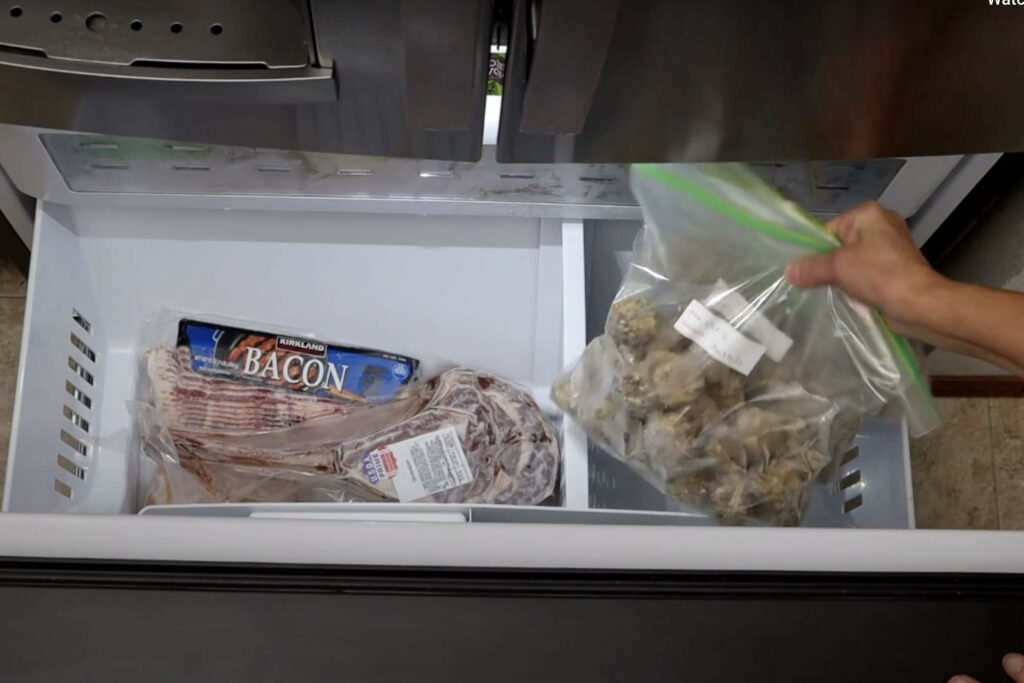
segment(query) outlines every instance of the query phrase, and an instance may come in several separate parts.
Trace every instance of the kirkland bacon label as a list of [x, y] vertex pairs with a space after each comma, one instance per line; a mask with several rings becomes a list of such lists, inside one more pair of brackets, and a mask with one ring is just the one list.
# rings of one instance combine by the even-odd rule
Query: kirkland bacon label
[[189, 348], [193, 370], [201, 373], [234, 379], [238, 381], [348, 400], [386, 401], [396, 397], [414, 379], [419, 363], [416, 359], [377, 350], [340, 346], [294, 336], [237, 328], [191, 320], [183, 320], [179, 322], [177, 346]]

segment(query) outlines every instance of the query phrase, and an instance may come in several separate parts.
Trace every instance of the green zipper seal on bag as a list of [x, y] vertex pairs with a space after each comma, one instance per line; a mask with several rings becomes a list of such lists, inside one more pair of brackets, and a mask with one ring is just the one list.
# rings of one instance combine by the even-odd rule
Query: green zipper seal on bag
[[[821, 229], [823, 239], [819, 240], [755, 215], [718, 194], [676, 174], [664, 166], [655, 164], [634, 164], [633, 168], [679, 192], [690, 196], [714, 211], [734, 220], [738, 224], [779, 241], [808, 248], [820, 253], [830, 253], [841, 246], [816, 219], [802, 211], [800, 216], [810, 224]], [[939, 412], [937, 403], [926, 381], [908, 341], [901, 335], [894, 332], [879, 310], [875, 309], [875, 314], [896, 355], [910, 373], [911, 377], [934, 411]], [[783, 197], [775, 193], [781, 201], [785, 201]]]
[[[779, 241], [806, 247], [821, 253], [832, 252], [839, 244], [827, 239], [818, 240], [759, 217], [734, 204], [721, 196], [677, 175], [665, 167], [651, 164], [635, 164], [634, 168], [671, 187], [698, 200], [709, 208], [730, 218], [744, 226], [753, 229]], [[822, 228], [823, 236], [828, 233]]]

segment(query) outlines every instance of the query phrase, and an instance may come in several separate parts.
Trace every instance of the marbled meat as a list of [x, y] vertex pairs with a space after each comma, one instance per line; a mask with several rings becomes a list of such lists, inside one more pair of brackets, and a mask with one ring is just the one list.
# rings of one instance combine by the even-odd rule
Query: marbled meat
[[[470, 483], [423, 498], [418, 502], [481, 503], [536, 505], [552, 494], [558, 477], [559, 451], [557, 435], [544, 414], [526, 391], [488, 374], [460, 368], [448, 371], [426, 382], [419, 391], [420, 410], [408, 418], [363, 437], [296, 450], [260, 449], [252, 441], [243, 445], [235, 438], [204, 437], [171, 429], [183, 465], [215, 487], [228, 479], [213, 480], [203, 465], [215, 463], [264, 471], [269, 466], [346, 480], [346, 500], [397, 500], [398, 495], [390, 478], [372, 483], [363, 470], [363, 454], [450, 426], [456, 430], [474, 478]], [[224, 500], [242, 500], [237, 491], [219, 490], [215, 493]]]

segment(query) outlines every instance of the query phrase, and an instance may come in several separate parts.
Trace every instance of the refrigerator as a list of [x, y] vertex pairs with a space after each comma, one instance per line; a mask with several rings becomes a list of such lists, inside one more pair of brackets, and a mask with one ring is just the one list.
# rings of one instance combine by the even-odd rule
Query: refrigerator
[[[752, 90], [793, 85], [796, 104], [832, 87], [809, 81], [802, 57], [823, 70], [838, 53], [821, 44], [786, 47], [755, 65], [734, 61], [758, 45], [787, 45], [817, 19], [827, 36], [841, 18], [861, 31], [882, 18], [899, 22], [920, 45], [945, 35], [951, 53], [1010, 59], [1011, 49], [997, 40], [972, 47], [948, 38], [956, 19], [966, 34], [1011, 36], [1015, 23], [941, 2], [930, 10], [848, 8], [829, 2], [814, 8], [693, 3], [543, 2], [231, 2], [11, 4], [0, 21], [0, 157], [20, 239], [30, 240], [31, 266], [0, 530], [0, 671], [4, 680], [389, 681], [524, 681], [944, 680], [958, 671], [998, 681], [1000, 656], [1024, 645], [1024, 536], [1016, 532], [915, 530], [907, 428], [898, 418], [868, 419], [832, 474], [818, 482], [801, 528], [724, 527], [672, 501], [598, 447], [548, 399], [552, 381], [601, 330], [642, 217], [628, 187], [628, 161], [744, 160], [823, 219], [872, 198], [905, 214], [920, 245], [1015, 140], [999, 109], [979, 130], [974, 117], [910, 106], [920, 125], [823, 137], [825, 118], [848, 133], [856, 111], [818, 119], [790, 104], [739, 112]], [[529, 390], [557, 427], [563, 461], [555, 495], [541, 506], [316, 503], [147, 506], [140, 482], [139, 432], [129, 404], [137, 399], [146, 324], [164, 309], [266, 322], [333, 340], [450, 359], [509, 379]], [[625, 88], [627, 71], [657, 93], [672, 35], [686, 35], [690, 63], [670, 84], [703, 74], [690, 94], [616, 110], [608, 88]], [[508, 55], [503, 95], [487, 103], [485, 67], [490, 53]], [[927, 103], [947, 69], [921, 70], [915, 103]], [[995, 101], [994, 83], [964, 79], [948, 87]], [[643, 135], [662, 116], [679, 120], [672, 135]], [[847, 85], [879, 71], [849, 72], [844, 64], [828, 72]], [[920, 65], [888, 55], [901, 77]]]

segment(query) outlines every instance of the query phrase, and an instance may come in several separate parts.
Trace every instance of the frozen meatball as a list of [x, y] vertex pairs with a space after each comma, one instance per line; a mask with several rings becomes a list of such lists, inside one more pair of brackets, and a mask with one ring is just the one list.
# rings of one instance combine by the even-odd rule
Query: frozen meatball
[[718, 407], [713, 399], [705, 393], [696, 398], [689, 408], [694, 420], [698, 425], [701, 432], [709, 429], [721, 422], [725, 415]]
[[756, 504], [757, 497], [752, 480], [744, 473], [731, 473], [719, 477], [712, 483], [709, 499], [713, 512], [726, 524], [739, 524], [747, 519], [749, 510]]
[[704, 391], [704, 383], [703, 364], [699, 356], [686, 352], [675, 352], [658, 350], [650, 353], [645, 362], [650, 385], [654, 395], [662, 406], [670, 409], [679, 408], [695, 401]]
[[659, 320], [657, 330], [648, 346], [648, 351], [660, 350], [673, 351], [680, 351], [684, 350], [690, 346], [691, 342], [677, 331], [673, 327], [670, 320]]
[[643, 433], [643, 448], [649, 455], [662, 463], [668, 476], [673, 476], [686, 471], [694, 455], [694, 441], [700, 427], [686, 410], [682, 411], [650, 413], [646, 421]]
[[641, 417], [654, 408], [656, 402], [651, 386], [643, 372], [627, 372], [621, 379], [621, 390], [626, 409], [629, 414]]
[[647, 345], [651, 342], [658, 330], [658, 322], [656, 312], [647, 299], [642, 297], [634, 297], [622, 300], [613, 304], [607, 322], [607, 333], [618, 344], [627, 348], [635, 354], [643, 355]]
[[718, 462], [720, 467], [735, 467], [745, 471], [748, 466], [746, 454], [733, 433], [724, 425], [719, 425], [706, 433], [702, 438], [704, 451], [707, 457], [713, 458]]
[[559, 407], [568, 412], [574, 411], [578, 404], [578, 397], [571, 380], [571, 374], [566, 373], [553, 384], [551, 395], [553, 400]]
[[808, 484], [817, 473], [816, 469], [808, 468], [808, 459], [799, 456], [777, 459], [770, 464], [764, 474], [759, 477], [759, 484], [762, 498], [753, 514], [757, 520], [766, 523], [783, 526], [792, 526], [798, 524], [805, 502], [805, 498], [809, 495]]
[[714, 400], [720, 410], [727, 410], [744, 402], [743, 378], [741, 374], [718, 362], [711, 360], [705, 368], [705, 380], [708, 395]]
[[683, 502], [696, 507], [704, 507], [708, 505], [713, 479], [708, 471], [689, 473], [673, 478], [667, 483], [667, 490], [670, 495]]
[[754, 406], [746, 406], [736, 411], [733, 423], [736, 435], [742, 445], [748, 452], [769, 454], [777, 456], [783, 456], [795, 454], [802, 450], [810, 439], [810, 429], [802, 419], [777, 413]]

